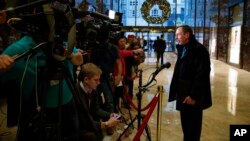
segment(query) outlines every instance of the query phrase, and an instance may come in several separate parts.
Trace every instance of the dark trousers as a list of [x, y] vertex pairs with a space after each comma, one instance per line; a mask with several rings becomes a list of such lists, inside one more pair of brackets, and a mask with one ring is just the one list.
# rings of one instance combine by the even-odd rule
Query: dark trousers
[[123, 98], [124, 91], [123, 93], [124, 89], [124, 87], [122, 86], [117, 86], [119, 87], [115, 87], [114, 102], [114, 110], [115, 108], [114, 112], [118, 113], [119, 111], [119, 104], [120, 100], [119, 102], [120, 98]]
[[100, 81], [100, 84], [97, 89], [98, 89], [98, 93], [100, 94], [103, 93], [104, 97], [105, 100], [103, 109], [106, 111], [111, 112], [109, 113], [113, 113], [114, 111], [113, 93], [114, 89], [113, 91], [113, 82], [111, 78], [109, 77], [111, 76], [103, 76]]
[[181, 110], [180, 112], [182, 128], [184, 136], [184, 137], [183, 141], [200, 141], [201, 132], [202, 128], [202, 119], [203, 111], [199, 109], [195, 109], [189, 108], [190, 109]]
[[157, 63], [161, 63], [162, 66], [164, 62], [163, 58], [164, 56], [163, 57], [164, 53], [164, 51], [157, 51]]
[[133, 97], [133, 90], [134, 84], [134, 80], [128, 80], [127, 84], [129, 89], [128, 92], [129, 95], [132, 100]]

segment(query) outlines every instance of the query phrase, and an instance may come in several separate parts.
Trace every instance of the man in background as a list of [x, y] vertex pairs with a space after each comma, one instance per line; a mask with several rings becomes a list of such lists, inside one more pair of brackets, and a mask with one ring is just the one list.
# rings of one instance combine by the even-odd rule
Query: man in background
[[157, 55], [157, 61], [156, 66], [157, 68], [159, 64], [159, 62], [162, 66], [164, 62], [164, 55], [163, 57], [166, 47], [166, 41], [164, 40], [164, 36], [165, 35], [161, 34], [160, 39], [157, 39], [155, 45], [156, 49], [155, 47]]

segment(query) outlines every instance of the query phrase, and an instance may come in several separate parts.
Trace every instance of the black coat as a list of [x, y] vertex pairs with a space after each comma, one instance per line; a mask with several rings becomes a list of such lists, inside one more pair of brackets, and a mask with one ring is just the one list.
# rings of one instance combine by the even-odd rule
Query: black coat
[[178, 52], [178, 56], [174, 71], [173, 77], [171, 82], [169, 96], [169, 101], [172, 101], [177, 100], [177, 110], [181, 110], [183, 101], [186, 96], [189, 96], [196, 101], [196, 103], [193, 107], [200, 109], [205, 109], [211, 106], [212, 104], [211, 94], [210, 79], [210, 61], [209, 54], [206, 48], [201, 44], [194, 39], [193, 38], [190, 42], [185, 45], [186, 52], [185, 55], [182, 54], [184, 46], [178, 45], [176, 47]]
[[162, 39], [157, 39], [159, 40], [156, 40], [155, 44], [155, 48], [157, 52], [164, 52], [166, 48], [166, 41]]

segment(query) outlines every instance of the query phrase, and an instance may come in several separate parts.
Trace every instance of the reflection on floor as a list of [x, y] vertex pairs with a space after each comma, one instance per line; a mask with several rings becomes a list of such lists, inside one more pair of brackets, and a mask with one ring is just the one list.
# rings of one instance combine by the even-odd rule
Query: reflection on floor
[[[215, 60], [211, 60], [211, 85], [213, 101], [213, 105], [211, 108], [204, 111], [203, 129], [202, 132], [201, 141], [229, 141], [229, 127], [233, 124], [250, 124], [250, 86], [249, 88], [250, 80], [250, 72], [245, 71], [228, 65], [220, 61]], [[158, 86], [163, 86], [162, 112], [161, 131], [161, 136], [158, 140], [171, 141], [182, 141], [182, 131], [180, 123], [179, 112], [175, 110], [175, 103], [173, 102], [169, 103], [167, 102], [170, 83], [176, 59], [176, 54], [167, 52], [165, 54], [164, 62], [169, 62], [173, 65], [168, 69], [163, 69], [156, 77], [156, 83], [145, 92], [142, 95], [142, 107], [146, 106], [151, 101], [155, 94]], [[1, 105], [0, 122], [0, 141], [14, 141], [16, 128], [6, 128], [6, 104]], [[151, 73], [155, 71], [156, 64], [156, 60], [154, 52], [148, 52], [145, 62], [138, 67], [143, 70], [142, 84], [146, 84]], [[157, 140], [157, 106], [148, 122], [150, 135], [153, 141]], [[125, 124], [122, 124], [117, 127], [113, 136], [105, 136], [104, 141], [115, 141], [123, 130]], [[131, 134], [123, 140], [129, 141], [133, 139], [137, 131], [137, 121], [135, 121], [132, 128], [130, 130]], [[138, 91], [138, 78], [135, 81], [134, 96], [133, 101], [137, 106], [137, 99], [136, 94]], [[126, 119], [130, 120], [128, 110], [124, 108], [121, 109], [125, 115]], [[146, 140], [146, 132], [142, 133], [141, 140]], [[131, 112], [133, 117], [138, 113], [132, 109]], [[147, 114], [146, 110], [143, 114]]]

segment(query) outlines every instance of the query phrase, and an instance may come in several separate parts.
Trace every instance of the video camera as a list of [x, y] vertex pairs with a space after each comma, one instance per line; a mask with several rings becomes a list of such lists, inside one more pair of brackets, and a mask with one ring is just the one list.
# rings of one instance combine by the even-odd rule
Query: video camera
[[121, 32], [122, 26], [123, 25], [119, 22], [106, 15], [95, 12], [85, 11], [77, 11], [81, 16], [79, 17], [83, 17], [83, 20], [79, 23], [77, 25], [77, 42], [81, 45], [79, 45], [81, 49], [87, 50], [93, 47], [97, 47], [101, 44], [108, 42], [114, 44], [115, 39], [119, 37], [123, 36], [123, 32]]
[[[92, 47], [107, 41], [108, 40], [112, 40], [121, 34], [121, 24], [112, 19], [108, 16], [97, 12], [87, 11], [76, 9], [71, 6], [68, 0], [40, 0], [33, 2], [13, 8], [8, 8], [5, 10], [0, 11], [7, 13], [10, 18], [7, 23], [12, 27], [17, 30], [22, 32], [22, 33], [30, 35], [42, 41], [37, 41], [40, 42], [48, 41], [52, 47], [46, 50], [51, 50], [54, 58], [60, 61], [65, 59], [65, 54], [71, 54], [73, 49], [76, 45], [81, 45], [78, 47], [83, 49]], [[83, 20], [78, 26], [75, 21], [80, 18], [85, 19], [89, 18], [89, 16], [91, 20]], [[67, 52], [65, 53], [65, 42], [67, 42]]]
[[[39, 0], [22, 5], [14, 7], [11, 7], [1, 11], [7, 14], [9, 18], [6, 23], [11, 27], [22, 33], [22, 34], [32, 36], [37, 43], [48, 42], [47, 48], [42, 48], [47, 55], [52, 55], [55, 60], [61, 61], [65, 60], [66, 57], [72, 54], [74, 47], [76, 43], [75, 37], [76, 29], [74, 15], [71, 9], [70, 3], [66, 0]], [[64, 42], [67, 42], [67, 49], [65, 49]]]

